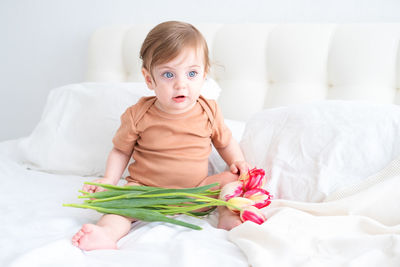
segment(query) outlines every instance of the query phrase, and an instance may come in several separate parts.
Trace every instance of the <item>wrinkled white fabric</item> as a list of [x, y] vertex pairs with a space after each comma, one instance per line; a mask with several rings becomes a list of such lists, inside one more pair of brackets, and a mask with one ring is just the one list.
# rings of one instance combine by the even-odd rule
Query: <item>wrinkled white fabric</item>
[[362, 267], [374, 267], [378, 266], [393, 267], [400, 266], [400, 195], [397, 191], [400, 187], [400, 157], [395, 163], [388, 166], [391, 171], [384, 170], [380, 175], [373, 176], [367, 186], [356, 186], [346, 189], [342, 197], [331, 201], [319, 203], [310, 203], [282, 200], [275, 200], [269, 207], [262, 209], [268, 221], [261, 225], [247, 222], [229, 232], [229, 239], [239, 246], [247, 257], [251, 266], [255, 267], [268, 266], [291, 267], [312, 267], [316, 266], [333, 267], [341, 266]]

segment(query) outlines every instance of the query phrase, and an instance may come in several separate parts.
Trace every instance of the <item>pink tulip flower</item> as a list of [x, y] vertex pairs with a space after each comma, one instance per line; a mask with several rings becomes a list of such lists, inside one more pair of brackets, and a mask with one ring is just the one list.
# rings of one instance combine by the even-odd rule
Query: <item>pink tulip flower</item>
[[260, 225], [261, 224], [266, 221], [266, 219], [259, 209], [253, 206], [248, 206], [243, 209], [240, 214], [240, 217], [243, 222], [247, 221], [251, 221]]
[[243, 197], [246, 198], [253, 200], [256, 203], [252, 205], [259, 209], [260, 209], [267, 206], [271, 203], [272, 195], [266, 190], [261, 188], [257, 188], [248, 191], [244, 193]]
[[219, 197], [220, 199], [226, 201], [234, 197], [242, 196], [243, 192], [243, 183], [240, 181], [235, 181], [227, 184], [222, 188]]
[[[231, 198], [227, 201], [228, 203], [233, 205], [239, 208], [239, 209], [243, 209], [249, 206], [251, 206], [255, 204], [253, 200], [242, 197], [234, 197], [232, 198]], [[229, 206], [228, 207], [229, 209], [234, 212], [240, 212], [240, 210], [235, 209]]]
[[264, 186], [266, 181], [265, 174], [265, 170], [261, 169], [254, 168], [250, 170], [245, 174], [241, 175], [240, 174], [239, 181], [243, 181], [243, 189], [244, 191], [248, 191], [256, 188], [260, 188]]

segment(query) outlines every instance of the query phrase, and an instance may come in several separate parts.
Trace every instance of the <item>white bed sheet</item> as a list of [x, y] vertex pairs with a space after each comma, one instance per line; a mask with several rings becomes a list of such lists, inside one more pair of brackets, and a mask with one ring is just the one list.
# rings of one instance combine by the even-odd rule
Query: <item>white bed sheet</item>
[[203, 220], [181, 215], [180, 219], [197, 224], [205, 228], [201, 231], [194, 231], [181, 227], [158, 223], [136, 223], [129, 234], [119, 242], [119, 250], [103, 250], [84, 252], [71, 245], [70, 239], [83, 223], [96, 222], [101, 214], [88, 210], [62, 207], [62, 203], [74, 203], [81, 202], [77, 199], [78, 191], [82, 186], [82, 182], [91, 178], [66, 175], [58, 175], [24, 169], [17, 162], [17, 158], [14, 152], [16, 141], [8, 141], [0, 143], [0, 207], [2, 214], [0, 221], [0, 246], [3, 250], [0, 254], [0, 266], [11, 266], [15, 267], [28, 266], [32, 267], [39, 266], [129, 266], [234, 266], [248, 266], [246, 257], [236, 245], [227, 239], [227, 231], [215, 228], [216, 213]]

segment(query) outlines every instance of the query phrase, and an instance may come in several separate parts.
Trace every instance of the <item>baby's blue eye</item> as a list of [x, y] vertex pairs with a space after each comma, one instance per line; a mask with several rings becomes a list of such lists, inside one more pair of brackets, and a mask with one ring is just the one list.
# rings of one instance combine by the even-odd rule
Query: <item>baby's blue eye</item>
[[175, 75], [171, 72], [166, 72], [162, 75], [165, 77], [169, 79], [173, 77]]
[[188, 76], [192, 78], [196, 76], [197, 74], [197, 72], [195, 71], [190, 71], [188, 74]]

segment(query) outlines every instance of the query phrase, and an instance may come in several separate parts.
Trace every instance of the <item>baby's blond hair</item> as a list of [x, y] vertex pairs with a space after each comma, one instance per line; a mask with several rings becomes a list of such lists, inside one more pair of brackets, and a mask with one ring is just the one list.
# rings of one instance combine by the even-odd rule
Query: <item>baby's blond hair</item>
[[157, 25], [147, 35], [142, 45], [140, 52], [140, 57], [142, 60], [142, 67], [146, 69], [154, 79], [152, 71], [155, 66], [168, 62], [178, 56], [183, 49], [183, 48], [190, 47], [197, 49], [202, 49], [204, 59], [205, 73], [208, 73], [209, 67], [210, 67], [208, 47], [204, 37], [194, 26], [188, 23], [176, 21], [168, 21]]

